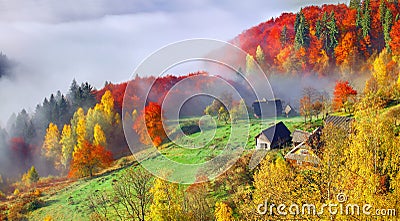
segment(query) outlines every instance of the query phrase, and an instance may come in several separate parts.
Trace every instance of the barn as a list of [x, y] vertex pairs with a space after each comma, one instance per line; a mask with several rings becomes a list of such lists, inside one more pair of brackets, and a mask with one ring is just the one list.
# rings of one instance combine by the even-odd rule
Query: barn
[[255, 137], [256, 145], [256, 149], [265, 149], [267, 150], [279, 148], [288, 144], [291, 140], [290, 132], [283, 122], [280, 122], [264, 130]]
[[253, 103], [252, 105], [255, 117], [258, 118], [263, 118], [272, 117], [281, 116], [283, 111], [281, 99], [276, 99], [268, 100], [264, 99], [262, 100], [258, 100], [254, 102]]

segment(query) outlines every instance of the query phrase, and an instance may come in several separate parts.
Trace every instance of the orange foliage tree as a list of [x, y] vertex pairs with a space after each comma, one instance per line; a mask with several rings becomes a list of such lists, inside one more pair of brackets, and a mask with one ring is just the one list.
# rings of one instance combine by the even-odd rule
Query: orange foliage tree
[[392, 28], [390, 34], [391, 39], [392, 39], [390, 43], [391, 51], [392, 49], [393, 54], [398, 55], [400, 55], [400, 21], [397, 21]]
[[138, 133], [140, 142], [146, 145], [153, 143], [157, 147], [161, 145], [163, 141], [167, 136], [163, 127], [162, 120], [162, 113], [161, 106], [154, 102], [150, 102], [136, 119], [133, 126], [134, 130]]
[[73, 157], [70, 168], [69, 177], [84, 177], [88, 176], [92, 177], [94, 173], [100, 169], [103, 169], [111, 165], [113, 159], [112, 154], [103, 147], [99, 145], [93, 145], [87, 141], [84, 141], [83, 145], [74, 152]]
[[[357, 91], [353, 89], [350, 85], [348, 81], [338, 81], [335, 86], [333, 96], [334, 94], [333, 103], [333, 107], [336, 111], [344, 107], [350, 102], [352, 102], [352, 99], [357, 95]], [[345, 110], [346, 112], [346, 107]]]

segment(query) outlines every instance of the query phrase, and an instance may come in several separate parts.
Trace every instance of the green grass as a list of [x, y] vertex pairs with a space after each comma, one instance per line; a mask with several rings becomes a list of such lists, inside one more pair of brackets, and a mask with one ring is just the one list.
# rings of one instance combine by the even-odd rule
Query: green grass
[[[43, 198], [46, 202], [46, 206], [32, 212], [29, 216], [30, 220], [42, 220], [49, 215], [55, 220], [89, 220], [89, 216], [91, 212], [86, 205], [88, 196], [95, 191], [108, 191], [112, 190], [112, 180], [117, 178], [125, 169], [121, 169], [92, 179], [80, 180], [68, 187], [51, 196], [46, 194]], [[204, 144], [204, 148], [182, 148], [175, 144], [171, 143], [164, 144], [161, 153], [169, 159], [178, 162], [186, 164], [196, 164], [205, 162], [212, 157], [220, 154], [223, 150], [228, 142], [232, 129], [231, 125], [220, 124], [215, 132], [215, 137], [208, 142], [208, 138], [214, 134], [212, 131], [205, 131], [200, 134], [196, 134], [190, 135], [195, 139], [200, 139], [199, 142]], [[254, 149], [255, 143], [254, 137], [263, 129], [265, 129], [276, 122], [283, 121], [291, 131], [297, 128], [301, 128], [303, 123], [303, 117], [285, 118], [283, 117], [276, 120], [270, 119], [263, 120], [257, 119], [251, 119], [248, 128], [242, 120], [234, 125], [236, 129], [237, 133], [245, 134], [245, 141], [241, 140], [240, 136], [232, 136], [229, 143], [232, 145], [244, 143], [244, 148], [248, 150]], [[174, 178], [189, 177], [198, 172], [190, 167], [183, 170], [177, 170], [174, 174]], [[155, 158], [149, 158], [141, 163], [146, 167], [154, 167], [161, 159], [157, 157]], [[215, 196], [223, 196], [225, 193], [215, 193]], [[178, 139], [177, 142], [184, 142], [184, 139]], [[197, 119], [190, 118], [191, 122]]]

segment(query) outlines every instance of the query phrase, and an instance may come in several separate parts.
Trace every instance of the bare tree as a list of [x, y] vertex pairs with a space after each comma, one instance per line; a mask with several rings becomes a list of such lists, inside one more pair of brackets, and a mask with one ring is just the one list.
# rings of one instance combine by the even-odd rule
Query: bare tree
[[318, 92], [315, 88], [309, 87], [307, 87], [303, 89], [302, 94], [303, 96], [300, 101], [300, 113], [303, 117], [304, 116], [305, 122], [305, 124], [308, 117], [311, 123], [312, 120], [313, 112], [313, 105], [317, 96]]
[[149, 205], [152, 199], [152, 195], [150, 191], [153, 181], [152, 175], [142, 168], [130, 168], [120, 176], [118, 180], [114, 180], [112, 191], [108, 193], [97, 191], [88, 198], [88, 205], [91, 210], [94, 211], [92, 218], [96, 220], [109, 220], [111, 213], [115, 214], [120, 220], [135, 220], [144, 221], [148, 213]]

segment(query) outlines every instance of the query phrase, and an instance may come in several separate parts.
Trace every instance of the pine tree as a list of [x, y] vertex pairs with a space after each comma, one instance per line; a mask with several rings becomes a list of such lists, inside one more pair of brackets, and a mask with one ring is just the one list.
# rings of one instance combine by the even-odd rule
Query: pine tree
[[386, 10], [383, 24], [383, 28], [385, 44], [387, 49], [390, 50], [390, 43], [391, 39], [390, 34], [393, 24], [393, 17], [392, 13], [389, 9], [387, 10]]
[[297, 29], [295, 29], [296, 34], [295, 35], [295, 49], [298, 50], [302, 47], [307, 48], [309, 47], [310, 41], [310, 34], [309, 25], [303, 13], [301, 12], [300, 11], [299, 20], [299, 21], [297, 25]]
[[385, 0], [380, 0], [379, 10], [379, 14], [382, 27], [384, 26], [385, 20], [385, 15], [387, 10], [388, 10], [385, 3]]
[[288, 42], [288, 32], [287, 27], [285, 24], [284, 27], [282, 29], [280, 36], [280, 42], [282, 47], [285, 47]]
[[35, 184], [39, 181], [39, 175], [36, 170], [34, 166], [33, 166], [27, 171], [28, 172], [23, 175], [22, 180], [26, 185], [30, 185]]
[[322, 31], [322, 29], [321, 20], [317, 20], [316, 22], [315, 29], [316, 30], [315, 35], [318, 39], [320, 39]]
[[368, 35], [370, 34], [371, 24], [371, 15], [370, 0], [365, 0], [363, 3], [363, 14], [361, 20], [361, 25], [362, 33], [364, 38]]
[[350, 0], [350, 2], [349, 7], [355, 9], [359, 8], [361, 3], [361, 0]]
[[336, 47], [338, 44], [338, 33], [339, 35], [338, 29], [336, 23], [334, 11], [332, 11], [328, 21], [327, 24], [328, 33], [329, 37], [329, 41], [327, 49], [328, 49], [327, 51], [333, 52]]

